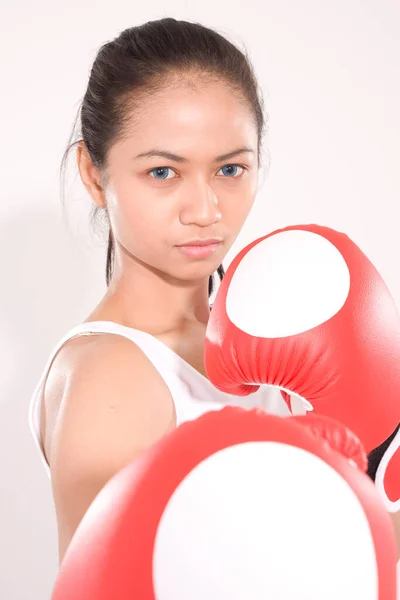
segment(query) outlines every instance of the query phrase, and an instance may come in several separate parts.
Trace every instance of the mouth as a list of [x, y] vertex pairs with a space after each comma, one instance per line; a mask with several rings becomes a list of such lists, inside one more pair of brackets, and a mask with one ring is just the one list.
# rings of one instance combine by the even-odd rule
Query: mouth
[[222, 247], [222, 241], [217, 241], [213, 242], [208, 242], [207, 244], [193, 243], [177, 246], [178, 250], [185, 255], [192, 258], [204, 258], [210, 256], [216, 252], [221, 245]]
[[186, 246], [206, 246], [221, 243], [223, 240], [219, 238], [210, 238], [208, 239], [195, 239], [185, 242], [184, 243], [179, 245], [179, 247]]

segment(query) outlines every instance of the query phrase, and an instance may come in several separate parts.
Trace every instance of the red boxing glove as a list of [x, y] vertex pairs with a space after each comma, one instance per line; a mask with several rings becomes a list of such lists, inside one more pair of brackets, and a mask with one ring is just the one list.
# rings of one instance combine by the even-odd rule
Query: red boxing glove
[[111, 479], [92, 503], [79, 526], [63, 560], [51, 600], [213, 600], [259, 600], [267, 598], [319, 600], [396, 600], [396, 544], [389, 516], [383, 507], [372, 482], [358, 466], [365, 468], [366, 456], [355, 436], [341, 425], [323, 417], [280, 417], [256, 410], [228, 407], [183, 424]]
[[230, 265], [218, 291], [208, 323], [205, 347], [205, 366], [209, 378], [218, 389], [234, 395], [248, 395], [257, 390], [260, 383], [279, 387], [294, 415], [312, 410], [340, 421], [354, 431], [369, 453], [389, 437], [400, 422], [400, 318], [388, 289], [374, 266], [349, 237], [332, 229], [315, 225], [300, 225], [276, 231], [253, 242], [241, 251]]

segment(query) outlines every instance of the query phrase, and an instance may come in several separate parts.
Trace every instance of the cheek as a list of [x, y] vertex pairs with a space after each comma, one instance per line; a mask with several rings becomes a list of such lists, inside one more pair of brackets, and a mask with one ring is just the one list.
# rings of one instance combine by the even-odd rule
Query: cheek
[[222, 220], [228, 228], [235, 230], [241, 227], [246, 219], [254, 203], [255, 198], [248, 196], [243, 196], [233, 199], [232, 198], [220, 203], [220, 208], [222, 215]]
[[254, 204], [256, 198], [258, 186], [258, 178], [256, 173], [252, 172], [241, 186], [229, 193], [220, 196], [220, 205], [224, 220], [231, 223], [234, 227], [235, 224], [240, 225], [245, 220]]
[[140, 258], [145, 261], [151, 261], [151, 257], [160, 253], [160, 247], [163, 243], [163, 236], [165, 233], [165, 227], [162, 227], [154, 215], [141, 207], [125, 206], [119, 207], [115, 212], [112, 227], [114, 235], [121, 245], [132, 254]]
[[111, 198], [108, 204], [108, 210], [111, 224], [114, 234], [123, 243], [130, 240], [134, 243], [143, 238], [148, 240], [149, 232], [155, 233], [161, 229], [165, 228], [165, 217], [162, 211], [157, 209], [154, 204], [154, 200], [139, 191], [133, 194], [120, 193]]

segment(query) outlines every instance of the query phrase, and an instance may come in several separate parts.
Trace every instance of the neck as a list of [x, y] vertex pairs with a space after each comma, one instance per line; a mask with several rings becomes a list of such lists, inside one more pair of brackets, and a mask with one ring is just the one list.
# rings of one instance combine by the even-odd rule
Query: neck
[[116, 269], [105, 296], [95, 312], [102, 315], [102, 318], [117, 320], [122, 324], [144, 330], [155, 334], [170, 331], [178, 331], [192, 325], [206, 325], [209, 317], [210, 311], [208, 292], [208, 277], [200, 281], [190, 282], [181, 282], [145, 265], [136, 263], [134, 268], [123, 270]]

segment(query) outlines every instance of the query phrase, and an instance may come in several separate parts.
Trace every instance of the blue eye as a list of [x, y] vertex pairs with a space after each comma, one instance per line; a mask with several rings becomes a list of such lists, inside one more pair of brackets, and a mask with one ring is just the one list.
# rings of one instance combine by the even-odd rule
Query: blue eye
[[156, 175], [161, 175], [161, 177], [155, 177], [153, 178], [158, 179], [163, 180], [168, 178], [165, 175], [166, 172], [170, 170], [172, 170], [168, 167], [159, 167], [154, 169], [153, 169], [149, 172], [152, 173], [156, 172], [158, 174]]
[[[228, 164], [221, 168], [222, 172], [224, 169], [228, 169], [231, 171], [227, 173], [226, 170], [224, 174], [229, 176], [233, 175], [234, 177], [237, 173], [237, 169], [240, 168], [244, 168], [239, 165], [233, 164]], [[231, 169], [235, 169], [235, 171], [236, 172], [232, 173]]]
[[[220, 169], [226, 177], [231, 178], [237, 178], [238, 169], [241, 169], [243, 172], [247, 170], [247, 167], [241, 165], [235, 164], [227, 164]], [[148, 172], [151, 176], [153, 178], [157, 180], [165, 180], [173, 178], [168, 176], [168, 171], [174, 172], [173, 168], [167, 167], [158, 167], [153, 169]]]

